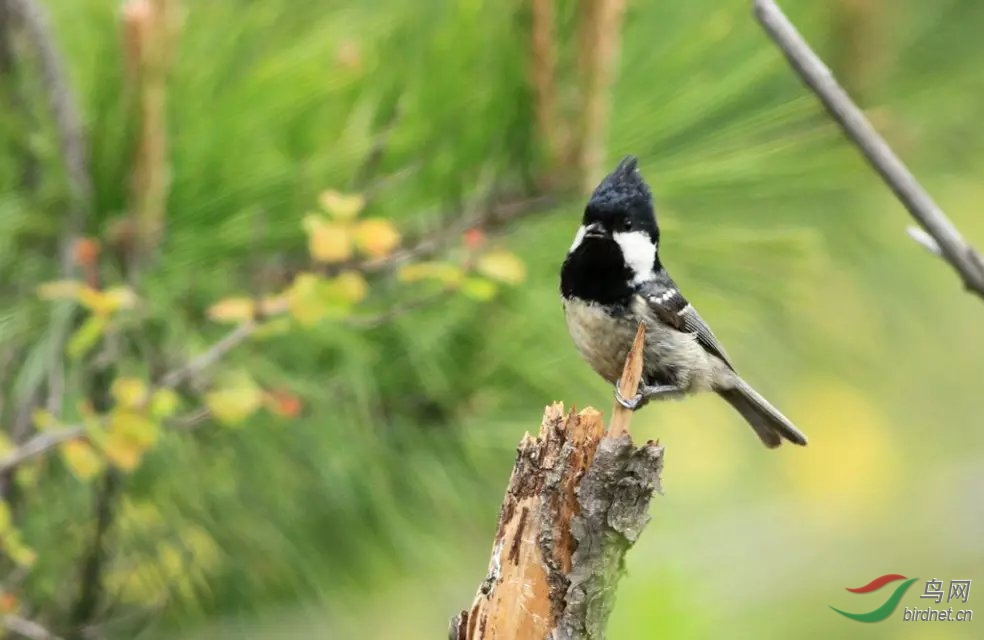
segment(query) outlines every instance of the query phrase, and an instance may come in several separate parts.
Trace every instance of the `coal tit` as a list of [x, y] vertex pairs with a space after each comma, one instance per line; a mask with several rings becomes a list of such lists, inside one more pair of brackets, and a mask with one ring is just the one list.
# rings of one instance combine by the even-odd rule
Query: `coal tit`
[[[567, 326], [578, 351], [597, 373], [616, 386], [616, 399], [626, 408], [637, 409], [653, 399], [678, 398], [694, 392], [713, 391], [722, 397], [746, 419], [767, 448], [777, 447], [783, 438], [798, 445], [805, 445], [808, 439], [785, 417], [739, 376], [723, 347], [662, 266], [659, 256], [660, 234], [650, 190], [638, 171], [636, 158], [628, 156], [594, 190], [584, 212], [583, 219], [561, 269], [561, 289]], [[623, 398], [616, 384], [640, 322], [646, 322], [643, 382], [639, 394], [632, 398]]]

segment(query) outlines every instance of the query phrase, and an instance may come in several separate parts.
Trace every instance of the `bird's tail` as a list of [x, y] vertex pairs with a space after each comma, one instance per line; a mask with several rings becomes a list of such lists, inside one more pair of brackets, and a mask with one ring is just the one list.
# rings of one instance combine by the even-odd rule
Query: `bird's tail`
[[743, 380], [739, 379], [737, 385], [731, 389], [716, 389], [717, 393], [744, 417], [765, 445], [770, 448], [779, 447], [782, 437], [795, 444], [803, 446], [807, 445], [807, 438], [784, 416], [763, 397]]

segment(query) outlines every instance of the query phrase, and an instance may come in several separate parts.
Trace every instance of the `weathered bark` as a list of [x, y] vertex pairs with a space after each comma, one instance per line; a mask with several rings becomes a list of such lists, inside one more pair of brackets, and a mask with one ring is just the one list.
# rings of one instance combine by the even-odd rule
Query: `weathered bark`
[[451, 621], [451, 640], [510, 639], [604, 639], [607, 620], [614, 605], [615, 588], [623, 568], [623, 558], [649, 520], [648, 507], [653, 491], [659, 491], [659, 475], [662, 465], [662, 447], [651, 441], [636, 449], [627, 432], [613, 438], [605, 435], [601, 414], [593, 409], [566, 413], [559, 402], [546, 408], [538, 437], [523, 437], [500, 514], [489, 570], [470, 609], [462, 612]]
[[[488, 574], [479, 589], [472, 606], [451, 619], [450, 640], [598, 640], [604, 638], [608, 618], [614, 605], [615, 588], [622, 573], [624, 556], [649, 521], [648, 508], [653, 492], [660, 490], [663, 449], [654, 441], [637, 448], [632, 444], [629, 427], [633, 413], [616, 402], [611, 427], [606, 435], [600, 412], [590, 408], [565, 414], [561, 402], [546, 408], [537, 439], [526, 433], [518, 448], [517, 457], [500, 513]], [[646, 325], [640, 324], [618, 384], [628, 398], [636, 394], [642, 375]]]

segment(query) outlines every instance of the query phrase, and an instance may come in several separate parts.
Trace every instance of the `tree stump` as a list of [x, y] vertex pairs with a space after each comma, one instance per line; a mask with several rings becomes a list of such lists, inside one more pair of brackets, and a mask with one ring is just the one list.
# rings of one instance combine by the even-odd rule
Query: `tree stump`
[[480, 586], [472, 606], [451, 620], [451, 640], [531, 639], [604, 639], [607, 620], [614, 604], [615, 587], [622, 573], [624, 556], [649, 520], [648, 509], [653, 492], [658, 491], [664, 450], [654, 441], [635, 448], [628, 433], [615, 437], [605, 437], [601, 414], [594, 409], [565, 413], [560, 402], [546, 408], [537, 439], [526, 434], [521, 443], [500, 514], [488, 574]]

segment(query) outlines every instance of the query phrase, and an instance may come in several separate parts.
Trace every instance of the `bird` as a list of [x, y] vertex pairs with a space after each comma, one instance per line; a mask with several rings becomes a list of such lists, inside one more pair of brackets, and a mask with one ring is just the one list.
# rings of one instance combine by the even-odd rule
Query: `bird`
[[[560, 270], [560, 289], [567, 328], [580, 355], [602, 378], [615, 385], [615, 399], [627, 409], [638, 410], [652, 400], [680, 399], [699, 392], [713, 391], [739, 412], [767, 448], [777, 448], [783, 440], [805, 447], [808, 439], [796, 426], [754, 389], [740, 375], [718, 339], [672, 279], [660, 259], [660, 233], [651, 190], [640, 173], [636, 156], [627, 156], [598, 185], [587, 202], [580, 225]], [[618, 387], [619, 376], [641, 321], [646, 325], [642, 381], [635, 397], [624, 398]]]

